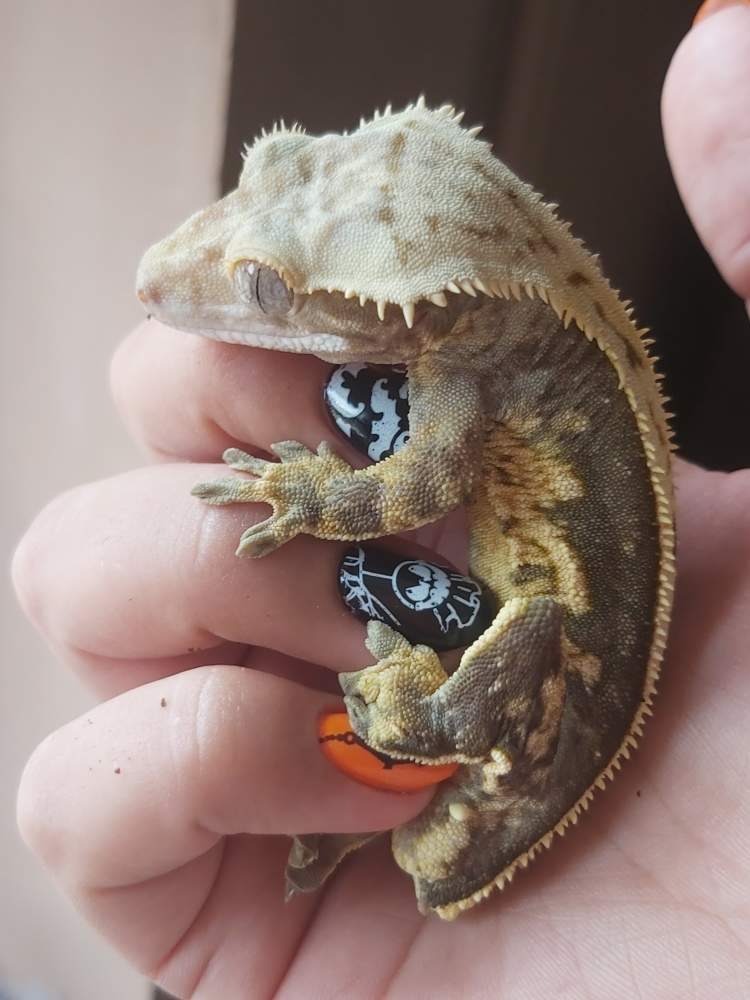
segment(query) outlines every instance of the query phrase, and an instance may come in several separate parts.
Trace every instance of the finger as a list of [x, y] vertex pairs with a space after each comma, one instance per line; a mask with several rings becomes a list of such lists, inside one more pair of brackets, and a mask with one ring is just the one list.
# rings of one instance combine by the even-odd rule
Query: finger
[[[114, 662], [122, 681], [142, 682], [142, 659], [170, 674], [169, 658], [194, 656], [208, 650], [215, 657], [220, 644], [256, 645], [339, 669], [365, 665], [370, 659], [364, 648], [364, 626], [348, 612], [339, 595], [336, 578], [345, 545], [298, 537], [264, 560], [242, 559], [234, 555], [242, 530], [266, 517], [269, 508], [261, 504], [242, 504], [216, 509], [189, 495], [196, 481], [217, 475], [217, 467], [169, 464], [142, 469], [72, 490], [49, 505], [37, 518], [16, 552], [13, 575], [22, 605], [36, 626], [74, 665], [96, 670], [96, 657], [102, 665]], [[132, 663], [133, 675], [128, 679], [127, 662]]]
[[[55, 648], [102, 693], [107, 694], [203, 663], [218, 662], [226, 652], [230, 663], [246, 662], [246, 645], [275, 650], [285, 656], [339, 670], [353, 670], [373, 662], [364, 645], [365, 626], [348, 611], [339, 592], [339, 566], [348, 543], [325, 543], [303, 535], [263, 559], [237, 558], [234, 552], [243, 529], [264, 519], [269, 509], [261, 503], [212, 508], [189, 495], [194, 482], [215, 475], [218, 467], [170, 464], [147, 468], [78, 488], [57, 499], [39, 515], [19, 547], [13, 564], [14, 581], [27, 614]], [[410, 539], [406, 554], [430, 557]]]
[[49, 736], [34, 753], [21, 780], [19, 810], [22, 830], [37, 852], [69, 882], [82, 886], [112, 887], [154, 877], [208, 851], [221, 836], [238, 833], [274, 834], [385, 829], [419, 812], [429, 795], [404, 796], [379, 792], [348, 780], [331, 766], [317, 748], [316, 723], [321, 712], [335, 704], [330, 697], [277, 677], [238, 667], [214, 666], [186, 672], [131, 690], [99, 706]]
[[[295, 439], [314, 449], [321, 441], [335, 436], [323, 406], [323, 387], [332, 367], [315, 358], [217, 342], [170, 329], [153, 320], [140, 326], [121, 344], [112, 361], [111, 376], [113, 394], [124, 421], [135, 440], [150, 454], [161, 458], [216, 462], [226, 448], [235, 447], [269, 450], [271, 443]], [[339, 436], [340, 451], [351, 461], [358, 454]]]
[[[186, 931], [210, 894], [222, 862], [219, 841], [226, 835], [388, 829], [422, 810], [430, 794], [403, 796], [375, 791], [348, 781], [325, 762], [316, 745], [316, 718], [331, 700], [287, 681], [241, 668], [215, 667], [191, 671], [133, 690], [100, 706], [49, 736], [34, 753], [20, 782], [18, 819], [24, 838], [70, 892], [101, 920], [110, 922], [109, 932], [131, 953], [149, 951], [145, 964], [153, 962]], [[264, 909], [278, 912], [283, 893], [283, 868], [273, 841], [254, 887], [271, 898]], [[260, 918], [263, 900], [249, 897], [241, 905]], [[269, 862], [279, 866], [267, 873]]]
[[676, 52], [665, 81], [662, 108], [666, 146], [678, 188], [697, 231], [727, 282], [744, 298], [750, 298], [750, 100], [750, 5], [728, 6], [701, 20], [688, 34]]

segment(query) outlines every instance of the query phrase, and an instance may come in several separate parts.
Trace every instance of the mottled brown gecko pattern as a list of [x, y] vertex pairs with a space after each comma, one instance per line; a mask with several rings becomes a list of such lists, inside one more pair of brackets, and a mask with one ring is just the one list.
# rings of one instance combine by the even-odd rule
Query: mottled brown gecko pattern
[[[418, 527], [465, 503], [469, 513], [471, 574], [493, 590], [500, 612], [449, 677], [432, 649], [411, 643], [381, 622], [370, 622], [367, 640], [375, 665], [340, 677], [353, 727], [369, 745], [396, 758], [462, 764], [416, 819], [393, 832], [393, 855], [414, 880], [420, 908], [450, 919], [500, 887], [572, 821], [634, 746], [651, 701], [665, 642], [671, 604], [674, 550], [669, 433], [647, 345], [592, 257], [534, 191], [517, 179], [448, 106], [432, 112], [421, 101], [397, 113], [387, 111], [350, 134], [309, 137], [300, 128], [276, 129], [249, 148], [238, 189], [195, 216], [146, 254], [139, 273], [139, 294], [150, 312], [169, 325], [222, 340], [314, 354], [327, 360], [408, 364], [411, 439], [401, 451], [365, 469], [354, 470], [325, 443], [314, 453], [293, 441], [274, 446], [280, 462], [266, 462], [232, 449], [224, 460], [244, 475], [198, 486], [195, 493], [209, 503], [266, 502], [274, 514], [245, 532], [237, 552], [262, 557], [302, 531], [326, 539], [362, 540]], [[344, 855], [368, 840], [369, 836], [299, 837], [290, 854], [287, 876], [291, 891], [316, 889]]]

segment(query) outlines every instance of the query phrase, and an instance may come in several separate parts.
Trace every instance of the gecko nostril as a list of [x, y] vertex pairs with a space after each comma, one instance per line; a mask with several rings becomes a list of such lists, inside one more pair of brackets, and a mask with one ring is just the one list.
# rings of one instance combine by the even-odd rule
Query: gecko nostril
[[162, 300], [161, 294], [155, 286], [147, 284], [139, 284], [136, 290], [136, 294], [141, 303], [145, 305], [158, 305]]

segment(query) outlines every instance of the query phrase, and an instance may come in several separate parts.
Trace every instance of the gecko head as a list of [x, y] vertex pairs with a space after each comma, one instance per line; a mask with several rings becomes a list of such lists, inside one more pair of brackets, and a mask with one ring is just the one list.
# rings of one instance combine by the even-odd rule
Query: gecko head
[[449, 330], [461, 310], [472, 307], [476, 295], [505, 296], [548, 283], [539, 269], [541, 239], [534, 218], [547, 210], [537, 195], [492, 155], [488, 144], [460, 124], [461, 118], [450, 105], [431, 111], [421, 100], [399, 112], [377, 114], [354, 132], [311, 137], [298, 127], [276, 127], [246, 150], [238, 189], [191, 218], [145, 254], [138, 273], [138, 293], [148, 312], [169, 325], [227, 341], [314, 354], [329, 360], [407, 361]]

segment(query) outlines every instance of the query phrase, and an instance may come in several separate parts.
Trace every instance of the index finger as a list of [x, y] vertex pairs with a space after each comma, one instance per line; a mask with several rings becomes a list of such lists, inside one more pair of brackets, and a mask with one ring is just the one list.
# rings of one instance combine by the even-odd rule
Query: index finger
[[674, 55], [664, 86], [662, 109], [666, 147], [677, 185], [693, 224], [726, 281], [743, 298], [750, 298], [750, 3], [727, 6], [700, 20], [690, 31]]
[[[213, 666], [180, 673], [134, 689], [95, 708], [48, 737], [36, 750], [25, 770], [19, 790], [18, 817], [22, 835], [100, 931], [152, 978], [168, 978], [180, 995], [199, 995], [190, 989], [211, 955], [218, 955], [219, 979], [226, 981], [252, 968], [254, 981], [278, 981], [320, 896], [304, 898], [284, 908], [283, 855], [288, 847], [272, 834], [329, 830], [353, 832], [387, 829], [412, 817], [424, 808], [430, 792], [401, 795], [370, 789], [339, 774], [318, 752], [315, 721], [332, 700], [284, 679], [230, 666]], [[200, 996], [246, 995], [225, 990]], [[271, 995], [266, 989], [251, 995]]]

